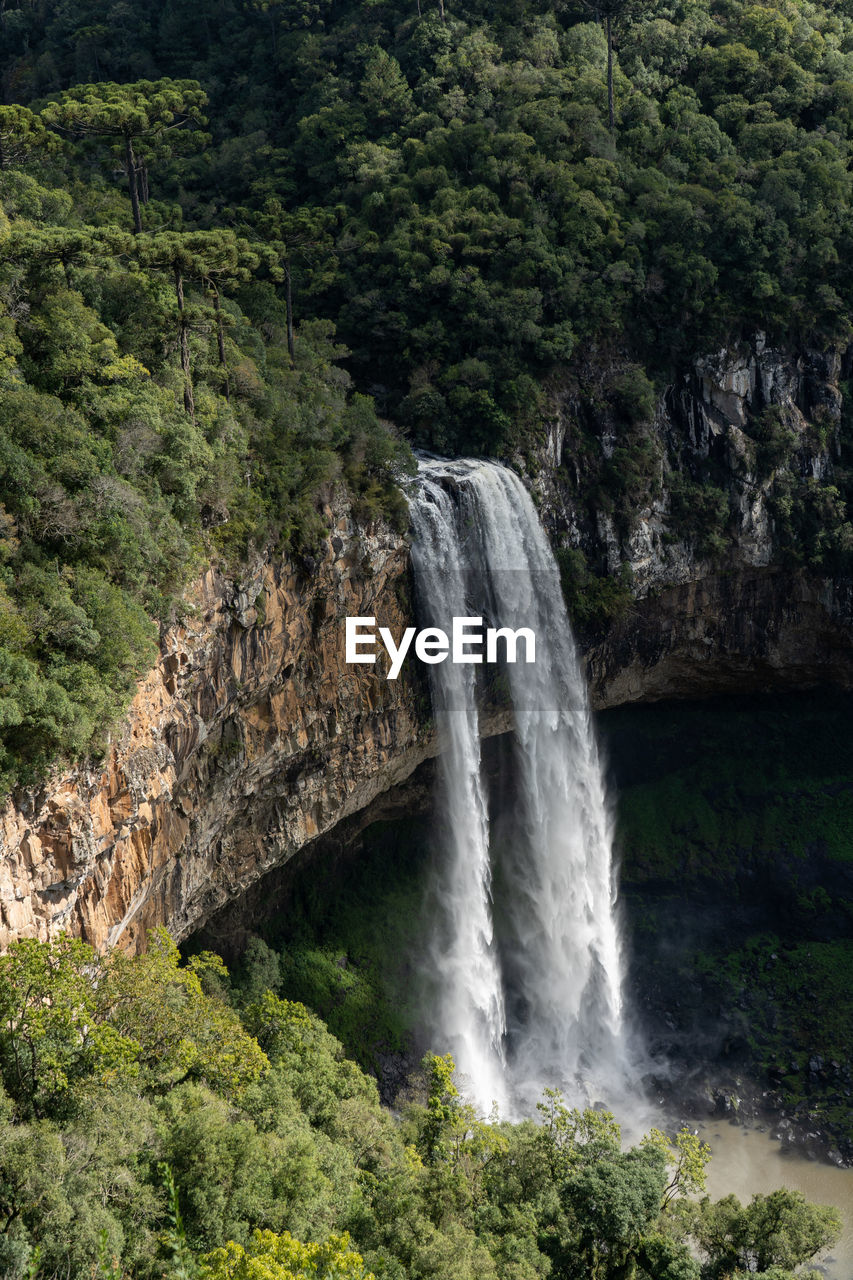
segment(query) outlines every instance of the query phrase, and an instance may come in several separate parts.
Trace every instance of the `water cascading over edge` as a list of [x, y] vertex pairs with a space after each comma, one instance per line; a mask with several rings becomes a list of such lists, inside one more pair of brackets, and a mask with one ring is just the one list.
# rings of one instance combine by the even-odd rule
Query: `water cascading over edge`
[[533, 629], [536, 637], [536, 663], [507, 663], [503, 669], [515, 723], [517, 798], [510, 813], [501, 815], [504, 837], [495, 851], [481, 766], [475, 666], [445, 662], [429, 667], [434, 711], [445, 744], [441, 757], [441, 800], [446, 840], [437, 893], [439, 903], [431, 962], [438, 983], [433, 1035], [452, 1051], [474, 1101], [486, 1112], [495, 1101], [503, 1114], [531, 1114], [545, 1087], [560, 1087], [573, 1102], [611, 1101], [624, 1094], [627, 1066], [621, 995], [621, 962], [612, 877], [611, 823], [586, 690], [562, 596], [558, 570], [529, 494], [513, 471], [491, 461], [422, 459], [417, 490], [411, 501], [415, 578], [423, 622], [451, 631], [453, 617], [481, 616], [487, 626]]

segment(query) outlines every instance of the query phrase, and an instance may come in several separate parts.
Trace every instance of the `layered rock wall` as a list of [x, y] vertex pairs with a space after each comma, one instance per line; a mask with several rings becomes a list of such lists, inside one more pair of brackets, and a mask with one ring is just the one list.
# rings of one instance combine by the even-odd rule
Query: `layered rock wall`
[[149, 928], [163, 922], [179, 939], [276, 864], [405, 777], [435, 748], [425, 691], [411, 680], [385, 681], [377, 667], [344, 663], [343, 619], [346, 614], [371, 615], [398, 632], [408, 613], [408, 549], [404, 539], [386, 530], [366, 536], [345, 513], [326, 512], [334, 527], [322, 557], [308, 567], [279, 561], [261, 563], [238, 587], [209, 572], [190, 593], [185, 619], [164, 634], [160, 662], [140, 685], [120, 735], [97, 770], [71, 769], [7, 803], [0, 818], [0, 947], [19, 936], [47, 937], [69, 930], [97, 946], [140, 947]]

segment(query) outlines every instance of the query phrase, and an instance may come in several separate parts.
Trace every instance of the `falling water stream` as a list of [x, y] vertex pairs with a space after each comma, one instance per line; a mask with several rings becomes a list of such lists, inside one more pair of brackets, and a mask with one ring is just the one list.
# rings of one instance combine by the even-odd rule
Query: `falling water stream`
[[422, 623], [451, 631], [453, 617], [482, 617], [486, 626], [532, 629], [536, 637], [536, 663], [507, 663], [501, 670], [514, 717], [518, 788], [507, 823], [512, 836], [495, 849], [481, 767], [475, 666], [446, 661], [430, 667], [434, 713], [446, 745], [441, 757], [441, 780], [446, 836], [431, 963], [439, 983], [435, 1031], [454, 1054], [474, 1101], [486, 1112], [495, 1101], [504, 1115], [531, 1114], [545, 1086], [560, 1087], [573, 1102], [611, 1101], [625, 1092], [627, 1057], [621, 1005], [621, 964], [611, 866], [611, 823], [585, 686], [563, 601], [557, 566], [529, 495], [514, 472], [491, 461], [423, 459], [411, 507], [414, 532], [413, 557]]
[[[433, 710], [446, 744], [439, 758], [447, 833], [446, 884], [435, 939], [439, 979], [436, 1005], [443, 1031], [459, 1066], [470, 1080], [479, 1103], [487, 1108], [495, 1101], [504, 1112], [508, 1104], [504, 1042], [506, 1030], [504, 998], [492, 924], [489, 823], [485, 790], [480, 765], [480, 747], [474, 666], [444, 662], [439, 676], [437, 667], [431, 667]], [[466, 616], [466, 584], [468, 580], [464, 543], [457, 524], [457, 509], [448, 491], [427, 473], [433, 464], [423, 463], [423, 487], [412, 511], [418, 535], [413, 553], [419, 594], [432, 624], [451, 632], [453, 616]]]

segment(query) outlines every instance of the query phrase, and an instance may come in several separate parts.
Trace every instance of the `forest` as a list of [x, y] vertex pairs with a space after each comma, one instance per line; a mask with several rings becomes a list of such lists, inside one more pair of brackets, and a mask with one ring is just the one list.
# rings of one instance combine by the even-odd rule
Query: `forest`
[[233, 974], [209, 951], [183, 961], [165, 930], [159, 930], [143, 957], [99, 956], [83, 942], [66, 938], [50, 945], [22, 939], [0, 961], [0, 1269], [5, 1277], [173, 1277], [177, 1280], [398, 1280], [453, 1276], [461, 1280], [622, 1280], [712, 1280], [757, 1274], [765, 1280], [790, 1280], [797, 1267], [837, 1237], [838, 1210], [809, 1204], [799, 1192], [780, 1190], [742, 1205], [733, 1195], [713, 1202], [701, 1196], [710, 1148], [686, 1128], [672, 1140], [654, 1128], [637, 1144], [623, 1151], [618, 1124], [608, 1111], [570, 1109], [556, 1090], [545, 1091], [538, 1120], [512, 1124], [478, 1116], [459, 1093], [451, 1057], [429, 1054], [393, 1113], [380, 1106], [375, 1080], [344, 1055], [341, 1044], [304, 1005], [281, 997], [281, 958], [257, 938]]
[[[647, 431], [659, 396], [693, 358], [761, 331], [772, 344], [840, 351], [851, 341], [853, 12], [846, 0], [496, 0], [0, 0], [0, 794], [38, 782], [55, 762], [102, 760], [112, 730], [157, 651], [158, 631], [181, 616], [183, 586], [208, 563], [235, 568], [272, 549], [310, 573], [331, 493], [345, 487], [357, 517], [408, 527], [404, 491], [418, 448], [524, 459], [541, 440], [548, 388], [578, 384], [620, 424], [613, 457], [585, 463], [584, 502], [624, 514], [657, 485], [662, 462]], [[231, 972], [210, 952], [187, 958], [160, 932], [143, 957], [99, 956], [81, 941], [16, 942], [0, 964], [0, 1273], [10, 1280], [173, 1277], [203, 1280], [429, 1280], [721, 1280], [746, 1275], [786, 1280], [837, 1235], [838, 1215], [790, 1192], [712, 1203], [703, 1194], [707, 1148], [691, 1133], [652, 1133], [624, 1151], [616, 1119], [544, 1096], [538, 1124], [475, 1115], [448, 1056], [429, 1054], [391, 1113], [380, 1105], [375, 1082], [315, 1015], [284, 992], [285, 959], [257, 940]], [[773, 480], [776, 549], [783, 563], [833, 571], [851, 566], [853, 472], [845, 455], [828, 484], [779, 467], [793, 446], [789, 425], [769, 408], [747, 426], [757, 471]], [[678, 478], [672, 512], [711, 560], [725, 556], [728, 502], [712, 471]], [[574, 615], [593, 622], [625, 605], [626, 585], [567, 549], [561, 562]], [[827, 436], [833, 424], [817, 415], [809, 430]]]

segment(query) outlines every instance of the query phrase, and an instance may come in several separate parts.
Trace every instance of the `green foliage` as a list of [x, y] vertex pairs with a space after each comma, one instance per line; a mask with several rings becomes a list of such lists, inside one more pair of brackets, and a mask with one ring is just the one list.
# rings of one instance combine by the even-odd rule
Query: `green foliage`
[[426, 1076], [427, 1090], [426, 1115], [421, 1134], [426, 1159], [433, 1163], [447, 1155], [448, 1144], [452, 1139], [452, 1132], [458, 1120], [461, 1107], [458, 1090], [453, 1079], [455, 1067], [451, 1054], [440, 1056], [428, 1054], [422, 1065]]
[[[123, 167], [127, 177], [133, 215], [133, 230], [138, 233], [143, 229], [139, 202], [148, 202], [148, 170], [155, 162], [170, 159], [178, 152], [186, 149], [188, 135], [182, 125], [205, 125], [204, 109], [207, 105], [207, 96], [196, 81], [162, 79], [156, 82], [144, 80], [133, 84], [103, 83], [79, 85], [64, 92], [60, 100], [45, 107], [41, 118], [50, 127], [76, 139], [96, 138], [108, 142], [115, 161]], [[205, 141], [204, 137], [189, 135], [189, 149]]]
[[138, 1047], [138, 1065], [144, 1081], [156, 1089], [188, 1079], [203, 1081], [224, 1097], [235, 1097], [260, 1078], [268, 1063], [256, 1040], [245, 1032], [238, 1018], [222, 1001], [204, 993], [201, 976], [212, 969], [227, 978], [222, 961], [205, 953], [181, 965], [179, 951], [163, 929], [152, 932], [146, 955], [134, 961], [120, 953], [113, 955], [99, 991], [109, 1028]]
[[[226, 229], [124, 233], [94, 186], [72, 200], [11, 168], [4, 179], [10, 212], [0, 284], [0, 791], [37, 779], [55, 758], [97, 754], [156, 652], [157, 621], [167, 621], [186, 577], [204, 557], [243, 561], [250, 544], [299, 549], [316, 544], [328, 532], [316, 511], [320, 490], [339, 481], [349, 484], [361, 518], [402, 520], [405, 505], [397, 485], [412, 470], [411, 453], [365, 395], [351, 398], [349, 377], [336, 365], [346, 354], [326, 322], [305, 323], [296, 334], [294, 361], [284, 354], [284, 312], [271, 282], [281, 275], [277, 251]], [[198, 88], [163, 81], [156, 85], [86, 87], [54, 111], [82, 130], [136, 129], [167, 164], [184, 120], [195, 120], [201, 104]], [[237, 291], [256, 322], [233, 299]]]
[[67, 937], [47, 947], [32, 940], [18, 940], [0, 960], [0, 1065], [4, 1087], [24, 1118], [64, 1115], [75, 1109], [75, 1089], [80, 1083], [126, 1077], [133, 1070], [138, 1046], [99, 1018], [99, 964], [90, 946]]
[[[97, 753], [151, 655], [188, 572], [204, 559], [240, 563], [250, 547], [311, 550], [327, 535], [321, 509], [334, 485], [347, 486], [360, 519], [406, 519], [399, 486], [413, 470], [411, 456], [391, 418], [419, 444], [497, 454], [528, 445], [540, 429], [542, 386], [599, 351], [629, 350], [600, 399], [615, 428], [612, 456], [589, 461], [589, 442], [576, 441], [586, 489], [625, 533], [641, 504], [657, 499], [667, 463], [650, 428], [655, 386], [671, 385], [696, 354], [761, 327], [772, 341], [844, 345], [850, 336], [851, 16], [817, 5], [779, 11], [733, 2], [623, 11], [615, 48], [616, 122], [607, 121], [607, 48], [599, 25], [565, 6], [357, 4], [169, 0], [25, 4], [10, 0], [0, 14], [4, 94], [0, 128], [0, 788], [35, 779], [55, 758]], [[422, 1097], [398, 1124], [379, 1108], [375, 1087], [298, 995], [309, 995], [366, 1061], [405, 1040], [404, 1004], [381, 978], [383, 946], [371, 900], [355, 892], [333, 928], [247, 966], [242, 985], [208, 957], [184, 965], [163, 936], [143, 959], [99, 958], [79, 943], [21, 944], [0, 961], [0, 1067], [5, 1089], [0, 1140], [0, 1268], [12, 1276], [193, 1273], [199, 1254], [236, 1275], [361, 1268], [343, 1233], [378, 1279], [528, 1280], [585, 1274], [692, 1280], [696, 1273], [666, 1200], [699, 1180], [700, 1151], [659, 1140], [623, 1154], [613, 1120], [547, 1099], [542, 1125], [496, 1126], [470, 1111], [444, 1057], [428, 1058]], [[788, 791], [771, 814], [738, 802], [751, 780], [741, 766], [712, 796], [707, 776], [665, 778], [657, 798], [632, 794], [625, 809], [639, 867], [664, 862], [712, 878], [767, 844], [795, 862], [810, 850], [785, 824]], [[751, 427], [759, 475], [775, 474], [771, 503], [779, 541], [788, 562], [832, 571], [849, 558], [848, 477], [804, 482], [790, 468], [788, 427], [767, 410]], [[718, 1210], [701, 1237], [708, 1269], [793, 1266], [834, 1224], [777, 1200], [782, 1242], [763, 1208]], [[730, 513], [711, 471], [674, 482], [672, 516], [704, 556], [722, 551]], [[579, 621], [615, 616], [629, 604], [628, 584], [601, 575], [575, 551], [562, 562]], [[834, 816], [819, 778], [801, 788], [814, 805], [813, 840], [840, 859], [844, 780]], [[768, 937], [719, 966], [721, 987], [765, 989]], [[840, 941], [808, 942], [840, 1021], [850, 957]], [[803, 991], [806, 953], [795, 949], [785, 971], [803, 1006], [829, 1008]], [[804, 880], [799, 908], [813, 919], [823, 900]], [[734, 1224], [744, 1245], [735, 1258], [714, 1232]], [[412, 896], [400, 888], [401, 929], [414, 932]]]
[[699, 483], [682, 474], [671, 476], [670, 486], [671, 514], [675, 528], [684, 533], [693, 541], [699, 555], [713, 557], [722, 553], [727, 545], [725, 534], [730, 517], [729, 504], [725, 491], [709, 483]]
[[756, 463], [759, 476], [763, 478], [771, 474], [776, 468], [789, 462], [798, 445], [796, 433], [785, 421], [781, 410], [776, 406], [769, 406], [758, 415], [752, 427], [752, 435], [758, 442]]
[[58, 149], [59, 139], [45, 125], [41, 117], [22, 105], [0, 105], [0, 171], [14, 167], [21, 167], [38, 157], [47, 155]]
[[589, 1110], [581, 1112], [575, 1108], [568, 1108], [559, 1090], [546, 1088], [543, 1101], [537, 1104], [537, 1109], [542, 1117], [544, 1126], [541, 1138], [552, 1174], [562, 1180], [580, 1165], [605, 1160], [619, 1152], [621, 1136], [619, 1126], [610, 1112]]
[[161, 1239], [164, 1250], [168, 1257], [171, 1276], [176, 1280], [193, 1280], [198, 1272], [198, 1266], [189, 1248], [179, 1201], [178, 1190], [172, 1169], [167, 1162], [163, 1161], [158, 1164], [167, 1198], [167, 1208], [168, 1228]]
[[236, 1095], [260, 1077], [268, 1061], [255, 1040], [245, 1033], [238, 1019], [225, 1005], [203, 993], [199, 973], [205, 957], [195, 958], [183, 967], [177, 949], [163, 930], [152, 933], [150, 950], [136, 962], [119, 953], [101, 959], [87, 944], [66, 937], [46, 946], [31, 940], [15, 941], [0, 962], [0, 1070], [5, 1089], [23, 1118], [61, 1117], [77, 1114], [93, 1089], [136, 1079], [146, 1088], [158, 1089], [188, 1078], [203, 1079], [227, 1096]]
[[[139, 228], [234, 225], [275, 247], [287, 280], [289, 318], [336, 318], [361, 388], [377, 389], [381, 413], [410, 427], [420, 444], [498, 452], [536, 421], [528, 389], [597, 344], [627, 335], [643, 365], [670, 380], [680, 360], [761, 327], [773, 341], [792, 337], [844, 343], [848, 333], [851, 110], [848, 15], [815, 4], [793, 14], [759, 10], [742, 0], [720, 8], [702, 0], [683, 6], [458, 6], [413, 12], [410, 3], [220, 3], [197, 11], [160, 0], [144, 9], [131, 0], [117, 9], [50, 5], [42, 20], [26, 6], [14, 6], [4, 27], [6, 80], [21, 104], [49, 95], [41, 120], [73, 137], [89, 133], [106, 152], [131, 137], [135, 163], [119, 156], [129, 186], [139, 186]], [[649, 418], [649, 385], [634, 367], [620, 376], [619, 396], [629, 417]], [[610, 128], [605, 10], [614, 18], [615, 122]], [[102, 169], [100, 204], [127, 222], [127, 208], [105, 189], [112, 175]], [[210, 119], [211, 139], [202, 153], [202, 113]], [[149, 169], [157, 176], [157, 199], [147, 191]]]
[[200, 1272], [201, 1280], [316, 1280], [376, 1280], [366, 1269], [361, 1256], [350, 1248], [349, 1235], [331, 1236], [322, 1244], [313, 1243], [303, 1244], [287, 1232], [279, 1236], [270, 1231], [256, 1231], [247, 1250], [233, 1241], [205, 1256]]
[[853, 525], [848, 518], [848, 504], [835, 484], [822, 484], [812, 477], [799, 484], [788, 474], [776, 483], [770, 506], [774, 518], [777, 540], [783, 560], [790, 566], [805, 566], [825, 574], [846, 569], [853, 551]]
[[405, 531], [409, 524], [408, 508], [400, 485], [416, 474], [416, 463], [410, 450], [398, 436], [392, 425], [377, 418], [372, 399], [355, 393], [342, 416], [340, 446], [344, 459], [344, 475], [349, 489], [355, 496], [354, 514], [361, 520], [371, 522], [383, 516], [390, 517], [400, 531]]
[[[851, 1053], [846, 1032], [853, 1009], [849, 983], [853, 967], [853, 947], [847, 939], [799, 941], [782, 946], [778, 935], [767, 932], [753, 935], [731, 954], [716, 972], [716, 984], [721, 993], [734, 994], [742, 1002], [746, 992], [748, 1005], [767, 1010], [750, 1031], [749, 1041], [754, 1054], [777, 1083], [781, 1077], [789, 1105], [798, 1105], [803, 1095], [815, 1089], [840, 1131], [849, 1131], [849, 1117], [835, 1099], [837, 1081], [832, 1070], [825, 1081], [811, 1080], [808, 1065], [816, 1053], [823, 1061], [848, 1062]], [[802, 895], [798, 907], [805, 919], [819, 920], [828, 907], [838, 909], [827, 894]]]
[[563, 593], [573, 626], [582, 634], [587, 630], [622, 616], [628, 611], [633, 599], [629, 578], [623, 574], [598, 576], [590, 569], [584, 553], [580, 549], [558, 548], [554, 554], [559, 568]]
[[418, 980], [411, 958], [423, 936], [422, 906], [425, 890], [425, 824], [414, 820], [372, 825], [357, 856], [344, 862], [335, 875], [319, 883], [311, 866], [295, 874], [290, 884], [288, 907], [263, 927], [263, 938], [252, 939], [234, 972], [235, 988], [244, 1004], [251, 1004], [265, 988], [315, 1011], [364, 1070], [376, 1072], [383, 1055], [408, 1052], [418, 1007]]
[[568, 1212], [578, 1223], [577, 1251], [571, 1258], [563, 1257], [559, 1269], [565, 1275], [591, 1276], [595, 1279], [620, 1276], [641, 1251], [644, 1238], [655, 1227], [666, 1182], [665, 1158], [659, 1150], [651, 1146], [613, 1154], [609, 1159], [583, 1165], [571, 1174], [561, 1190], [561, 1198]]
[[642, 368], [635, 366], [631, 366], [616, 376], [612, 384], [612, 392], [618, 408], [630, 423], [648, 422], [653, 418], [656, 402], [655, 388]]
[[780, 1188], [766, 1196], [757, 1194], [745, 1208], [732, 1194], [713, 1204], [705, 1198], [696, 1212], [693, 1231], [699, 1247], [708, 1260], [703, 1273], [713, 1280], [723, 1276], [773, 1272], [774, 1267], [791, 1272], [837, 1238], [842, 1225], [838, 1211], [832, 1207], [809, 1204], [801, 1193]]
[[687, 1195], [695, 1195], [705, 1189], [705, 1169], [711, 1157], [711, 1148], [687, 1128], [683, 1127], [672, 1141], [661, 1131], [653, 1128], [643, 1142], [661, 1151], [669, 1168], [669, 1180], [664, 1188], [661, 1206], [662, 1211], [666, 1210], [675, 1199]]
[[640, 427], [629, 430], [621, 437], [610, 455], [602, 464], [599, 482], [600, 488], [596, 496], [602, 509], [614, 515], [620, 527], [627, 532], [634, 527], [637, 510], [660, 494], [661, 452], [658, 438], [646, 429]]
[[154, 1280], [164, 1274], [185, 1280], [318, 1280], [453, 1275], [461, 1280], [535, 1280], [623, 1276], [627, 1267], [652, 1280], [698, 1280], [685, 1243], [692, 1238], [703, 1251], [711, 1279], [733, 1264], [792, 1267], [835, 1237], [835, 1215], [782, 1192], [742, 1209], [731, 1199], [673, 1214], [672, 1197], [701, 1190], [706, 1151], [686, 1133], [671, 1142], [655, 1131], [641, 1146], [623, 1152], [618, 1124], [606, 1112], [570, 1110], [557, 1091], [547, 1091], [540, 1123], [503, 1124], [480, 1117], [460, 1092], [451, 1057], [428, 1054], [400, 1117], [381, 1109], [374, 1082], [344, 1056], [341, 1045], [310, 1010], [263, 987], [262, 974], [278, 977], [272, 953], [254, 945], [254, 985], [246, 980], [231, 1005], [229, 974], [218, 957], [203, 952], [182, 965], [172, 942], [160, 931], [144, 956], [97, 956], [81, 942], [18, 943], [0, 965], [0, 1068], [7, 1093], [0, 1091], [0, 1260], [8, 1277], [66, 1275], [71, 1280]]
[[199, 85], [192, 81], [175, 81], [164, 79], [157, 82], [143, 81], [133, 84], [103, 83], [80, 85], [63, 93], [59, 102], [47, 106], [42, 114], [45, 123], [74, 135], [147, 139], [158, 142], [175, 129], [187, 123], [207, 123], [202, 113], [207, 104], [207, 98]]

